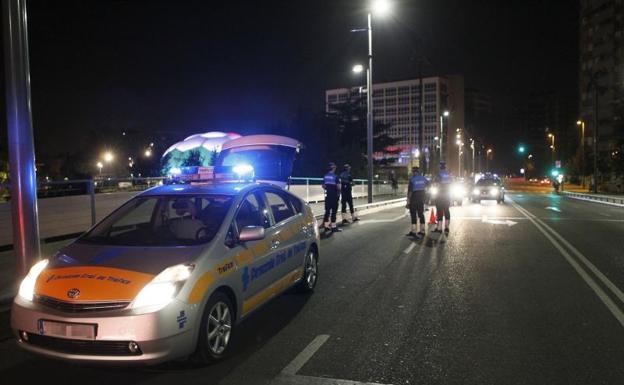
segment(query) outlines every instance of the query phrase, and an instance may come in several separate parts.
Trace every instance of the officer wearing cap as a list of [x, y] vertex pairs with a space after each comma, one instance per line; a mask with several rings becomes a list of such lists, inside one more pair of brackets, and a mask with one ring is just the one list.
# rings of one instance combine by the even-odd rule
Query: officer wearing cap
[[[425, 203], [426, 190], [430, 183], [420, 172], [419, 167], [412, 167], [412, 175], [409, 180], [407, 196], [407, 206], [410, 210], [411, 222], [411, 228], [407, 236], [425, 236], [424, 201]], [[418, 230], [417, 222], [420, 222], [420, 230]]]
[[434, 232], [441, 232], [442, 223], [444, 217], [444, 231], [447, 236], [449, 234], [450, 218], [450, 192], [451, 194], [450, 188], [452, 181], [451, 175], [447, 172], [445, 162], [440, 162], [440, 170], [434, 180], [438, 187], [439, 191], [436, 200], [437, 221]]
[[343, 224], [347, 224], [350, 222], [347, 218], [347, 204], [349, 207], [351, 220], [355, 222], [359, 220], [356, 215], [354, 210], [353, 203], [352, 188], [354, 183], [353, 178], [351, 174], [351, 167], [349, 164], [345, 164], [342, 172], [339, 177], [340, 177], [341, 187], [341, 215]]
[[323, 225], [325, 231], [337, 232], [342, 231], [336, 227], [336, 220], [339, 196], [340, 196], [341, 185], [339, 177], [335, 173], [336, 169], [336, 165], [331, 161], [328, 166], [328, 172], [324, 175], [322, 188], [325, 190], [325, 209]]

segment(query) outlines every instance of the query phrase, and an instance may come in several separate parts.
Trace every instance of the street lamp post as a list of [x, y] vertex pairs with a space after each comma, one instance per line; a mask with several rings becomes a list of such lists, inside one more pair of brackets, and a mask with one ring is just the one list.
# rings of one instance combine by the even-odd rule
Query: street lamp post
[[368, 203], [373, 203], [373, 125], [372, 102], [372, 88], [373, 84], [372, 77], [372, 13], [368, 12], [368, 57], [367, 80], [367, 154], [368, 170], [367, 174], [368, 184]]
[[494, 151], [491, 148], [486, 150], [486, 172], [489, 172], [489, 162], [490, 154]]
[[440, 143], [439, 148], [440, 158], [440, 162], [444, 161], [443, 151], [444, 135], [444, 118], [448, 118], [449, 116], [449, 111], [444, 111], [442, 115], [440, 117], [440, 135], [439, 139]]
[[102, 172], [103, 164], [102, 162], [97, 162], [97, 166], [99, 170], [99, 176], [101, 177]]
[[476, 174], [475, 169], [475, 143], [474, 138], [471, 138], [470, 141], [471, 141], [471, 145], [470, 145], [472, 152], [472, 174], [474, 175]]
[[581, 128], [581, 181], [581, 185], [584, 189], [585, 185], [585, 177], [584, 179], [585, 171], [585, 147], [584, 149], [585, 141], [585, 122], [581, 120], [578, 120], [577, 123]]
[[547, 137], [551, 139], [551, 146], [550, 144], [551, 152], [551, 159], [553, 166], [555, 163], [555, 135], [551, 133], [549, 133]]

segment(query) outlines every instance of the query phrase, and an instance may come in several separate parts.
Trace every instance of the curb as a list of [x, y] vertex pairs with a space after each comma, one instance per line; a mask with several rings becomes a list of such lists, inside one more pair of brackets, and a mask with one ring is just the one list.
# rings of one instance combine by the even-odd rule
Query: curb
[[591, 202], [609, 205], [619, 207], [624, 207], [624, 197], [622, 198], [613, 197], [601, 195], [593, 195], [581, 193], [568, 192], [564, 191], [563, 194], [568, 197], [575, 199]]
[[[386, 208], [392, 208], [397, 207], [404, 206], [407, 198], [399, 198], [397, 199], [387, 200], [378, 202], [374, 202], [369, 204], [365, 204], [354, 207], [355, 212], [361, 215], [370, 213], [382, 210]], [[315, 217], [317, 219], [323, 219], [324, 214], [316, 214]]]

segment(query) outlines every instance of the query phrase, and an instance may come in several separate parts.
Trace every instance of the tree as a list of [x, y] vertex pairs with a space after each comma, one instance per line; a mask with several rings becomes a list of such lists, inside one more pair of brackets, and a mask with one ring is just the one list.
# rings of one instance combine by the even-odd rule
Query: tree
[[203, 161], [203, 157], [199, 149], [192, 149], [194, 150], [190, 150], [187, 156], [183, 161], [181, 165], [182, 167], [195, 166], [202, 165]]

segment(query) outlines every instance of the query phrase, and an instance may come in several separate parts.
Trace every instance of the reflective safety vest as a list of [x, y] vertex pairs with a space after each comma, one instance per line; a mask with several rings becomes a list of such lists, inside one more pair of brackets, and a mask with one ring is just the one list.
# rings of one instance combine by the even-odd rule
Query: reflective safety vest
[[410, 184], [410, 188], [412, 192], [419, 191], [424, 191], [426, 188], [429, 182], [424, 176], [420, 175], [416, 175], [411, 177], [409, 182]]
[[449, 173], [445, 171], [440, 171], [438, 175], [438, 179], [437, 182], [441, 184], [451, 184], [452, 180], [452, 179]]
[[324, 186], [326, 190], [337, 190], [338, 185], [340, 181], [339, 180], [338, 176], [334, 173], [333, 172], [329, 172], [324, 176], [323, 181], [323, 186]]

